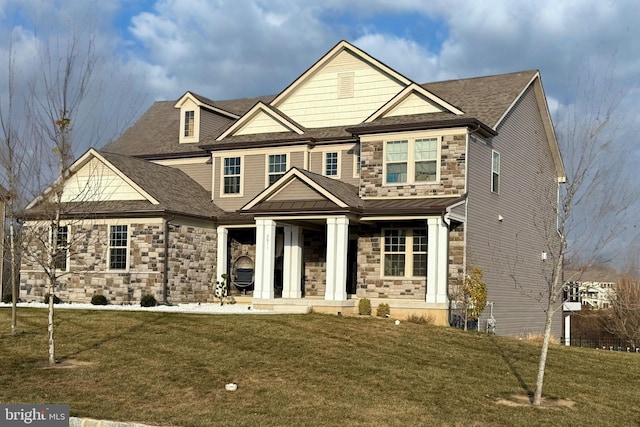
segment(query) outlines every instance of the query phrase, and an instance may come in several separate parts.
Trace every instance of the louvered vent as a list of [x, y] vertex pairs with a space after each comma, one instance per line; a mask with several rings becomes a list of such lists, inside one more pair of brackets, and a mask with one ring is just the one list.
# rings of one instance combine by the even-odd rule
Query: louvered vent
[[354, 95], [354, 77], [355, 75], [352, 71], [347, 73], [342, 73], [338, 74], [338, 98], [352, 98]]

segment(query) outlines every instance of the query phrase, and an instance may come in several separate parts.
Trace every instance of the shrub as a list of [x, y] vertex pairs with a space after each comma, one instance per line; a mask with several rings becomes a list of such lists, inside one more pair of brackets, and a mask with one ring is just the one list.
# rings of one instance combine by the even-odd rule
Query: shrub
[[152, 295], [150, 294], [146, 294], [141, 298], [140, 303], [142, 307], [153, 307], [158, 305], [156, 298]]
[[99, 294], [96, 294], [92, 296], [91, 303], [93, 305], [106, 305], [109, 303], [108, 302], [107, 298], [103, 295]]
[[12, 294], [10, 293], [3, 296], [2, 301], [3, 303], [8, 304], [12, 303]]
[[[62, 302], [62, 301], [58, 296], [54, 294], [53, 304], [58, 304]], [[48, 293], [44, 295], [44, 303], [47, 304], [49, 303], [50, 298], [51, 294], [49, 293]]]
[[371, 306], [371, 302], [368, 298], [363, 298], [359, 300], [358, 306], [358, 310], [360, 315], [371, 315], [372, 310]]
[[389, 317], [390, 315], [390, 308], [389, 304], [384, 303], [380, 303], [377, 308], [377, 316], [380, 317]]
[[418, 315], [414, 313], [412, 313], [406, 318], [407, 322], [418, 324], [428, 325], [432, 325], [434, 324], [434, 320], [432, 316]]

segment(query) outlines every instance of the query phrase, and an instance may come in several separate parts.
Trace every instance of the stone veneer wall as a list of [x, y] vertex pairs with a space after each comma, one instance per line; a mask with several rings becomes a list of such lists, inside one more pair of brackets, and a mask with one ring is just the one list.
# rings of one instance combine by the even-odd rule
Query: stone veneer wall
[[173, 303], [206, 302], [216, 302], [214, 293], [216, 277], [217, 234], [215, 229], [211, 228], [197, 227], [189, 225], [170, 225], [168, 273], [168, 301]]
[[[60, 276], [56, 294], [61, 300], [82, 303], [89, 303], [94, 294], [103, 294], [112, 303], [126, 303], [138, 301], [144, 294], [153, 294], [160, 302], [162, 295], [162, 275], [164, 259], [164, 248], [163, 244], [164, 234], [161, 224], [134, 224], [123, 222], [129, 226], [129, 263], [130, 267], [128, 271], [107, 271], [108, 253], [108, 236], [109, 224], [85, 225], [77, 224], [69, 225], [70, 240], [72, 247], [68, 261], [70, 272]], [[20, 298], [29, 301], [42, 301], [48, 290], [46, 275], [39, 266], [35, 259], [24, 255], [21, 266], [20, 289]], [[38, 250], [32, 246], [26, 250], [34, 253]]]
[[319, 296], [324, 297], [326, 288], [326, 232], [322, 231], [315, 231], [304, 229], [304, 236], [303, 264], [304, 272], [304, 296]]
[[358, 284], [356, 292], [357, 297], [362, 298], [381, 298], [404, 299], [424, 300], [426, 295], [426, 278], [409, 279], [397, 278], [386, 278], [382, 277], [381, 249], [382, 241], [380, 228], [362, 226], [358, 240]]
[[450, 296], [457, 294], [458, 288], [464, 281], [464, 229], [464, 224], [458, 222], [456, 226], [452, 224], [452, 228], [449, 233], [449, 284], [448, 291]]
[[[69, 225], [70, 241], [72, 245], [69, 261], [70, 272], [60, 277], [56, 295], [64, 301], [79, 302], [89, 302], [94, 294], [104, 294], [112, 304], [137, 303], [144, 294], [153, 294], [160, 303], [163, 299], [163, 281], [165, 254], [164, 227], [161, 222], [149, 223], [128, 223], [123, 219], [120, 224], [129, 226], [129, 271], [107, 271], [109, 224], [83, 225], [77, 224]], [[181, 225], [171, 226], [169, 246], [169, 266], [168, 299], [172, 303], [213, 301], [213, 280], [215, 276], [217, 241], [215, 229]], [[22, 260], [20, 282], [20, 298], [29, 301], [42, 301], [48, 291], [46, 275], [33, 257], [24, 256]], [[36, 246], [28, 247], [25, 253], [36, 253]]]
[[362, 168], [361, 175], [359, 193], [361, 197], [406, 197], [442, 195], [459, 195], [465, 192], [466, 134], [444, 136], [444, 140], [441, 144], [440, 182], [431, 184], [424, 183], [420, 184], [406, 184], [390, 185], [384, 184], [384, 141], [366, 142], [361, 142], [361, 158], [362, 164], [367, 166]]

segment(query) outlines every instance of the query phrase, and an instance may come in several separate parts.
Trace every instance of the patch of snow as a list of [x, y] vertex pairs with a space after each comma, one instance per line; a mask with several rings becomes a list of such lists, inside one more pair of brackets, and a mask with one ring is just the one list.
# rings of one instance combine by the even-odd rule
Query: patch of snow
[[[120, 305], [116, 304], [110, 305], [94, 305], [87, 303], [61, 303], [55, 305], [55, 310], [63, 309], [102, 310], [141, 311], [156, 312], [197, 313], [220, 314], [257, 314], [274, 313], [269, 310], [261, 310], [255, 309], [249, 304], [230, 304], [226, 303], [222, 306], [218, 303], [190, 303], [170, 305], [160, 305], [153, 307], [141, 307], [140, 304]], [[47, 304], [35, 302], [27, 302], [25, 303], [17, 303], [18, 307], [39, 308], [48, 308]], [[0, 303], [0, 308], [6, 308], [11, 307], [11, 304]]]

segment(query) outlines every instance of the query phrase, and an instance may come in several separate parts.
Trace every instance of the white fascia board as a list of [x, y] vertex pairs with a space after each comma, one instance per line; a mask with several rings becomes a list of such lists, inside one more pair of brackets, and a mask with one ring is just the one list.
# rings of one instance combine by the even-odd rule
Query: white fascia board
[[217, 141], [221, 141], [226, 137], [232, 135], [241, 128], [259, 112], [261, 111], [268, 115], [273, 119], [285, 127], [299, 135], [304, 134], [304, 131], [297, 125], [284, 117], [276, 110], [260, 101], [250, 109], [250, 110], [241, 117], [221, 135], [215, 139]]
[[433, 94], [416, 83], [413, 83], [406, 87], [363, 122], [369, 123], [385, 115], [413, 93], [419, 94], [432, 101], [439, 106], [452, 113], [458, 115], [462, 115], [466, 113], [451, 104]]
[[190, 100], [195, 103], [199, 107], [204, 108], [215, 112], [232, 119], [237, 119], [241, 116], [219, 108], [212, 105], [201, 102], [198, 98], [194, 96], [191, 92], [187, 91], [176, 103], [173, 108], [181, 108], [186, 100]]

